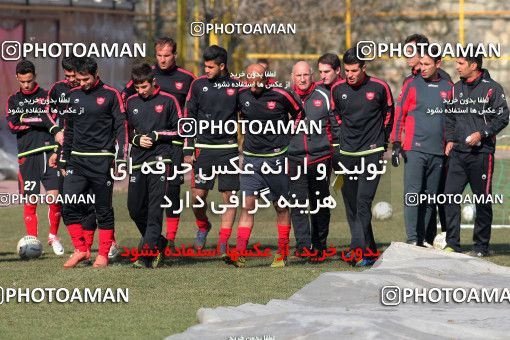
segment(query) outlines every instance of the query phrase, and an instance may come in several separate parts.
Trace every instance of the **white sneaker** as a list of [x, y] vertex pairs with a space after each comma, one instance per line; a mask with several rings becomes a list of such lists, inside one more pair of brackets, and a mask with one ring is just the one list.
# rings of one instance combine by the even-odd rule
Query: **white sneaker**
[[57, 256], [61, 256], [65, 253], [63, 245], [57, 237], [52, 237], [54, 238], [48, 238], [48, 244], [52, 246], [53, 251]]
[[119, 255], [120, 252], [119, 251], [117, 244], [114, 242], [113, 242], [110, 248], [108, 255], [108, 259], [111, 261], [115, 260]]
[[434, 248], [432, 245], [424, 241], [423, 244], [424, 247], [427, 248]]

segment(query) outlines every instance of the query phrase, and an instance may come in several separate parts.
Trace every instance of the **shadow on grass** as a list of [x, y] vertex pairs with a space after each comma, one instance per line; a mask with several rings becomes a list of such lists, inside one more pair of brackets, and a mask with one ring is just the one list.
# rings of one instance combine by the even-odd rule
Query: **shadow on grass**
[[[294, 255], [294, 248], [291, 246], [288, 257], [287, 266], [298, 267], [319, 268], [328, 267], [332, 270], [357, 270], [343, 260], [341, 254], [346, 248], [337, 247], [337, 254], [326, 258], [323, 262], [312, 262], [307, 258], [301, 258]], [[231, 262], [228, 263], [218, 255], [209, 257], [189, 256], [173, 256], [165, 257], [162, 268], [170, 268], [176, 266], [191, 266], [199, 264], [212, 264], [216, 263], [220, 266], [230, 267], [235, 268]], [[267, 246], [261, 246], [259, 249], [262, 253], [257, 254], [251, 253], [255, 256], [246, 256], [247, 264], [247, 268], [266, 268], [270, 266], [278, 250], [277, 245], [271, 245]], [[115, 265], [126, 266], [131, 266], [133, 262], [130, 257], [120, 257], [115, 261]], [[383, 243], [378, 245], [381, 250], [387, 248], [390, 243]], [[203, 251], [208, 252], [214, 251], [216, 247], [206, 247]], [[266, 249], [270, 250], [269, 256], [261, 256]], [[248, 250], [253, 250], [253, 244], [249, 244]], [[232, 245], [231, 250], [236, 248]], [[336, 266], [332, 269], [331, 265]]]
[[[489, 249], [494, 252], [494, 255], [510, 255], [510, 245], [506, 243], [506, 244], [501, 243], [498, 243], [494, 244], [490, 244]], [[466, 249], [466, 251], [470, 251], [472, 249], [465, 246], [464, 245], [463, 250]]]

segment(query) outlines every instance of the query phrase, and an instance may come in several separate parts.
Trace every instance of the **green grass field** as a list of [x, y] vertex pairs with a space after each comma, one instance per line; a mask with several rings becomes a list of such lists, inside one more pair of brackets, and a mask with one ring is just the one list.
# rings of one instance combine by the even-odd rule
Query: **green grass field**
[[[0, 241], [0, 287], [108, 288], [129, 287], [129, 303], [114, 304], [42, 303], [20, 304], [12, 303], [0, 305], [0, 338], [11, 339], [42, 338], [121, 338], [125, 339], [160, 338], [182, 331], [197, 323], [196, 313], [199, 308], [248, 303], [266, 303], [271, 299], [286, 299], [322, 273], [329, 271], [355, 270], [335, 257], [317, 265], [304, 264], [298, 260], [292, 260], [288, 266], [282, 269], [269, 268], [270, 258], [249, 259], [248, 268], [241, 269], [228, 266], [218, 259], [174, 259], [158, 270], [134, 270], [126, 261], [111, 265], [107, 270], [95, 270], [89, 267], [70, 270], [64, 270], [62, 266], [65, 259], [54, 256], [49, 246], [45, 246], [45, 255], [40, 259], [26, 262], [19, 260], [15, 250], [16, 244], [24, 232], [22, 209], [18, 207], [0, 208], [0, 223], [2, 230]], [[387, 173], [383, 176], [375, 202], [384, 200], [389, 202], [395, 207], [392, 219], [382, 222], [374, 221], [374, 234], [382, 251], [393, 241], [405, 241], [403, 218], [402, 180], [402, 168], [396, 169], [389, 167]], [[139, 238], [135, 225], [130, 221], [126, 207], [127, 193], [115, 192], [116, 235], [120, 244], [130, 247], [136, 246]], [[252, 244], [259, 241], [265, 246], [276, 247], [276, 231], [273, 210], [257, 212], [255, 228], [251, 238]], [[338, 204], [332, 215], [329, 241], [341, 250], [345, 249], [350, 238], [345, 218], [343, 203], [339, 196], [335, 196]], [[487, 260], [503, 265], [510, 265], [510, 233], [508, 229], [493, 230], [492, 248], [496, 253]], [[188, 210], [183, 213], [177, 243], [190, 243], [195, 233], [192, 212]], [[39, 207], [40, 239], [45, 242], [47, 232], [46, 207]], [[472, 229], [462, 230], [462, 240], [466, 251], [470, 250]], [[218, 228], [218, 217], [211, 217], [213, 224], [209, 245], [215, 244]], [[68, 251], [72, 248], [70, 240], [63, 227], [60, 235]], [[494, 180], [507, 181], [499, 161]], [[504, 212], [495, 211], [502, 216], [508, 215], [508, 209]], [[235, 244], [235, 233], [231, 239], [231, 244]]]

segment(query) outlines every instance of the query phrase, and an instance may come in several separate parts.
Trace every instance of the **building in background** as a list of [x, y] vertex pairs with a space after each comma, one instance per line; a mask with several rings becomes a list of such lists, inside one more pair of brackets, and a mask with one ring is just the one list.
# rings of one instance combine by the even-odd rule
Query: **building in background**
[[[35, 43], [108, 43], [133, 43], [134, 35], [133, 29], [135, 13], [133, 1], [124, 0], [0, 0], [0, 42], [13, 41]], [[101, 78], [107, 83], [121, 89], [128, 79], [133, 61], [129, 58], [100, 58], [98, 61]], [[17, 174], [16, 149], [15, 137], [8, 130], [4, 119], [0, 119], [0, 179]], [[61, 58], [26, 58], [35, 63], [38, 83], [46, 89], [54, 82], [64, 77], [60, 66]], [[15, 77], [15, 66], [18, 61], [6, 61], [0, 58], [0, 107], [5, 108], [6, 99], [19, 89]]]

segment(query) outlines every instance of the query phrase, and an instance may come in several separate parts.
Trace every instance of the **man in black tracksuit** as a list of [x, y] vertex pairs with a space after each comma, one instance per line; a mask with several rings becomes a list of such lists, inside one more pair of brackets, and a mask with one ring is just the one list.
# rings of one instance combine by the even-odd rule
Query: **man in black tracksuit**
[[[227, 63], [227, 50], [213, 44], [204, 51], [204, 65], [205, 75], [193, 81], [186, 101], [185, 114], [186, 119], [194, 119], [198, 127], [201, 121], [214, 123], [224, 127], [228, 120], [237, 124], [237, 104], [238, 82], [230, 78], [226, 67]], [[194, 165], [192, 180], [192, 195], [195, 206], [198, 202], [198, 198], [205, 202], [209, 190], [213, 189], [215, 179], [208, 180], [202, 177], [211, 177], [213, 166], [225, 166], [231, 171], [236, 171], [230, 162], [231, 159], [239, 156], [237, 138], [237, 133], [224, 130], [212, 130], [210, 126], [201, 131], [194, 137], [186, 138], [184, 148], [185, 162]], [[199, 249], [204, 247], [211, 225], [206, 214], [206, 207], [193, 208], [198, 229], [194, 244], [195, 249]], [[221, 217], [219, 244], [220, 252], [225, 255], [228, 240], [230, 236], [236, 213], [237, 208], [229, 208]], [[239, 191], [239, 176], [235, 174], [219, 174], [218, 179], [218, 190], [222, 193], [223, 203], [229, 204], [232, 191]]]
[[[332, 108], [342, 121], [341, 128], [340, 143], [341, 163], [349, 171], [356, 171], [352, 175], [345, 175], [342, 191], [347, 217], [351, 232], [351, 252], [360, 247], [364, 254], [367, 247], [373, 252], [377, 251], [372, 229], [371, 220], [372, 216], [371, 207], [380, 178], [379, 174], [372, 175], [366, 171], [372, 165], [380, 172], [383, 164], [382, 157], [387, 145], [393, 122], [393, 99], [389, 86], [383, 81], [365, 73], [366, 65], [357, 56], [356, 49], [349, 49], [344, 55], [343, 60], [346, 78], [336, 83], [332, 88]], [[360, 266], [365, 266], [373, 263], [373, 258], [365, 257], [356, 264]]]
[[[54, 196], [58, 195], [58, 180], [56, 170], [49, 168], [47, 164], [50, 153], [56, 146], [53, 135], [59, 131], [58, 127], [46, 109], [47, 91], [41, 88], [36, 81], [35, 67], [31, 61], [23, 60], [16, 65], [16, 76], [20, 86], [20, 90], [8, 98], [6, 108], [6, 119], [11, 132], [16, 135], [18, 154], [19, 172], [18, 177], [19, 193], [25, 195], [39, 194], [42, 182], [47, 194]], [[37, 204], [26, 202], [24, 206], [24, 219], [27, 235], [38, 237], [38, 219], [36, 214]], [[48, 241], [51, 245], [51, 236], [58, 241], [56, 235], [60, 218], [55, 210], [61, 211], [56, 203], [49, 206], [50, 230]], [[58, 255], [63, 255], [63, 249]]]
[[[330, 208], [324, 207], [317, 210], [318, 202], [329, 196], [329, 178], [331, 171], [331, 160], [332, 156], [330, 120], [330, 102], [328, 93], [312, 82], [312, 72], [309, 64], [303, 61], [294, 64], [292, 74], [293, 84], [291, 92], [294, 96], [303, 106], [306, 117], [306, 122], [312, 121], [320, 124], [321, 128], [319, 133], [313, 132], [309, 134], [302, 132], [292, 137], [289, 146], [290, 174], [290, 195], [296, 194], [295, 201], [302, 204], [308, 200], [310, 211], [317, 211], [309, 214], [297, 208], [291, 208], [291, 216], [296, 242], [297, 256], [304, 248], [317, 250], [317, 256], [310, 259], [314, 262], [325, 260], [321, 253], [326, 249], [327, 237], [329, 232], [330, 214]], [[300, 177], [294, 178], [299, 173]]]
[[[452, 102], [446, 117], [446, 139], [447, 143], [445, 152], [449, 157], [449, 165], [445, 188], [445, 194], [461, 194], [468, 182], [473, 193], [485, 197], [492, 194], [492, 177], [494, 169], [494, 156], [496, 145], [496, 135], [509, 124], [509, 112], [503, 88], [491, 78], [488, 71], [482, 68], [482, 57], [457, 58], [456, 68], [459, 73], [461, 80], [454, 85]], [[476, 214], [473, 237], [474, 245], [472, 254], [480, 257], [488, 255], [492, 221], [492, 206], [489, 201], [484, 204], [476, 204]], [[447, 227], [447, 251], [460, 251], [460, 204], [447, 204], [445, 208]]]
[[[340, 60], [336, 54], [327, 53], [318, 58], [318, 70], [320, 75], [321, 81], [317, 82], [316, 84], [324, 89], [329, 97], [331, 92], [331, 87], [338, 81], [342, 79], [341, 72], [341, 65]], [[334, 170], [339, 170], [338, 162], [340, 159], [340, 127], [341, 121], [337, 121], [337, 117], [332, 110], [330, 113], [330, 126], [332, 138], [333, 153], [332, 162], [332, 166]]]
[[[105, 84], [99, 79], [96, 60], [89, 58], [83, 58], [77, 66], [77, 78], [80, 82], [81, 87], [72, 89], [70, 93], [70, 106], [66, 115], [66, 121], [62, 159], [66, 166], [66, 176], [64, 184], [64, 193], [70, 195], [78, 195], [86, 193], [91, 189], [95, 198], [95, 208], [99, 232], [99, 246], [98, 255], [94, 263], [94, 267], [106, 267], [108, 263], [108, 253], [113, 242], [114, 232], [114, 213], [112, 204], [113, 184], [111, 173], [111, 167], [126, 162], [128, 145], [127, 136], [127, 123], [124, 112], [124, 108], [119, 91]], [[90, 250], [85, 243], [82, 226], [82, 222], [85, 216], [84, 211], [72, 204], [64, 204], [63, 217], [76, 250], [69, 260], [64, 264], [64, 268], [71, 268], [90, 257]], [[116, 143], [119, 148], [115, 155]]]
[[[126, 108], [129, 130], [129, 139], [132, 146], [130, 153], [132, 164], [128, 195], [128, 208], [130, 216], [136, 224], [142, 236], [141, 245], [151, 251], [159, 251], [158, 257], [142, 257], [138, 266], [157, 267], [160, 263], [167, 242], [165, 238], [161, 236], [163, 212], [161, 207], [168, 183], [166, 178], [170, 173], [170, 166], [172, 162], [172, 140], [179, 138], [177, 131], [178, 118], [180, 117], [180, 109], [177, 98], [163, 91], [156, 85], [154, 72], [147, 63], [133, 68], [132, 75], [132, 80], [138, 94], [130, 96], [127, 100]], [[143, 168], [144, 163], [161, 172], [166, 171], [156, 174], [144, 173]], [[157, 169], [157, 163], [166, 165], [163, 169]], [[174, 206], [173, 209], [179, 208]]]
[[[289, 178], [285, 171], [286, 157], [288, 153], [290, 138], [288, 134], [272, 131], [260, 133], [247, 129], [243, 143], [243, 169], [252, 168], [254, 174], [241, 174], [240, 180], [241, 190], [243, 194], [243, 205], [237, 231], [237, 240], [236, 251], [241, 252], [246, 249], [254, 223], [254, 214], [248, 211], [255, 211], [255, 203], [258, 197], [265, 195], [268, 201], [272, 202], [277, 214], [276, 220], [278, 235], [278, 252], [270, 267], [284, 267], [286, 263], [291, 225], [290, 212], [288, 207], [283, 207], [278, 204], [278, 200], [282, 197], [288, 200], [289, 194]], [[251, 64], [246, 70], [246, 74], [250, 76], [247, 81], [251, 87], [239, 90], [239, 107], [241, 120], [249, 122], [259, 122], [263, 126], [270, 125], [277, 126], [277, 122], [290, 123], [289, 115], [296, 125], [303, 117], [303, 109], [299, 101], [286, 91], [277, 87], [267, 87], [268, 81], [264, 74], [265, 69], [259, 64]], [[244, 267], [246, 261], [244, 257], [240, 257], [238, 261], [233, 262], [235, 266]], [[275, 169], [276, 173], [264, 173], [263, 169], [266, 165]]]
[[[50, 89], [48, 93], [48, 110], [52, 115], [56, 117], [60, 131], [64, 132], [65, 122], [65, 116], [66, 110], [69, 106], [69, 95], [72, 88], [79, 86], [79, 83], [76, 79], [76, 66], [80, 59], [73, 57], [66, 57], [62, 59], [62, 63], [65, 79], [56, 82]], [[83, 204], [82, 207], [87, 212], [87, 216], [82, 222], [85, 241], [90, 249], [94, 238], [94, 233], [97, 227], [95, 212], [93, 205], [87, 205]], [[57, 169], [59, 176], [59, 192], [63, 192], [64, 177], [61, 171], [61, 164], [58, 160], [62, 155], [63, 132], [61, 138], [57, 138], [58, 143], [58, 147], [50, 158], [49, 163], [50, 167]]]
[[[417, 204], [408, 200], [409, 195], [417, 195], [425, 193], [432, 195], [438, 194], [441, 179], [443, 172], [445, 138], [444, 134], [445, 126], [444, 118], [446, 105], [446, 100], [451, 99], [451, 88], [453, 84], [440, 77], [438, 70], [441, 63], [441, 58], [426, 55], [421, 60], [421, 74], [414, 77], [408, 82], [399, 97], [396, 105], [394, 125], [391, 137], [393, 143], [392, 166], [399, 166], [399, 154], [403, 155], [405, 161], [404, 178], [404, 196], [406, 200], [404, 210], [407, 238], [408, 243], [422, 246], [426, 243], [433, 244], [424, 238], [427, 234], [435, 234], [437, 226], [433, 225], [434, 231], [432, 233], [427, 230], [430, 226], [429, 222], [435, 212], [435, 204]], [[402, 139], [402, 132], [405, 132], [405, 140]]]
[[[163, 37], [158, 39], [155, 43], [156, 58], [157, 62], [153, 67], [155, 74], [156, 83], [161, 90], [176, 97], [181, 108], [184, 108], [186, 100], [191, 84], [196, 77], [191, 72], [176, 65], [177, 45], [173, 39], [168, 37]], [[184, 183], [184, 175], [179, 175], [168, 182], [167, 191], [166, 195], [171, 202], [173, 207], [166, 208], [166, 217], [167, 231], [166, 236], [171, 248], [174, 243], [179, 224], [180, 213], [175, 213], [175, 208], [179, 202], [181, 185]], [[171, 141], [174, 146], [172, 150], [174, 154], [172, 157], [173, 161], [172, 167], [182, 170], [183, 157], [183, 140], [178, 138]], [[133, 82], [129, 81], [122, 92], [124, 104], [128, 97], [136, 94]]]

